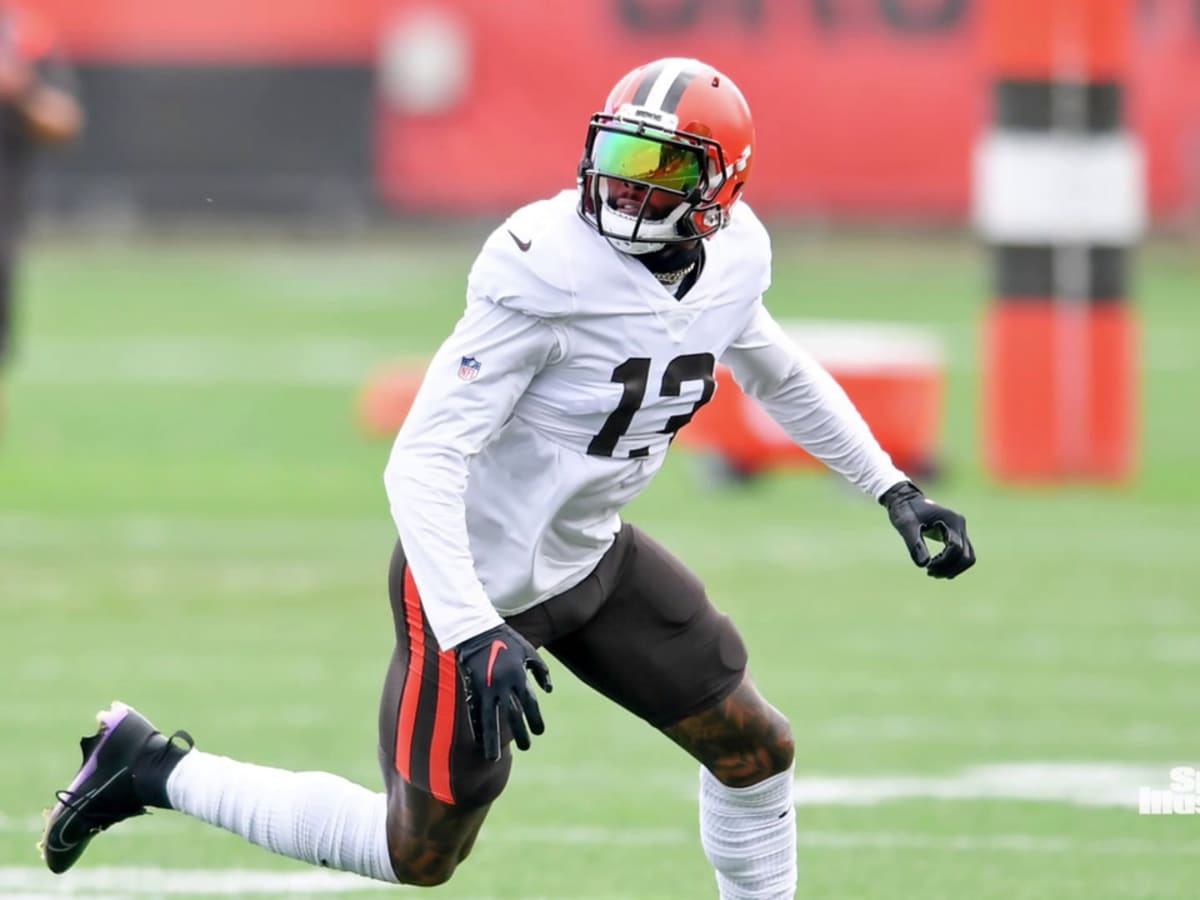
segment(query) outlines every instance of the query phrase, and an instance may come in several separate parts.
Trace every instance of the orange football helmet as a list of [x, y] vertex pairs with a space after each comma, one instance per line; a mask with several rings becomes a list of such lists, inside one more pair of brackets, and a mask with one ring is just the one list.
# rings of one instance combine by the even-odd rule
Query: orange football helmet
[[621, 251], [638, 254], [652, 252], [665, 246], [709, 237], [728, 224], [730, 212], [746, 184], [753, 163], [754, 131], [750, 110], [736, 83], [711, 66], [694, 59], [668, 58], [642, 65], [625, 75], [610, 92], [603, 110], [592, 117], [578, 174], [580, 216]]

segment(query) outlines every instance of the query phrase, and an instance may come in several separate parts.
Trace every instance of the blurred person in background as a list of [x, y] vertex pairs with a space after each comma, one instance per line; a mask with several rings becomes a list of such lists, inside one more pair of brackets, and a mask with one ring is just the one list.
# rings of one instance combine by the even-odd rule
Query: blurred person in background
[[[25, 224], [32, 158], [41, 145], [66, 143], [79, 135], [83, 122], [74, 76], [58, 49], [56, 36], [48, 21], [17, 4], [0, 0], [0, 368], [4, 365], [12, 338], [16, 259]], [[0, 427], [2, 431], [4, 412], [3, 385], [0, 381]]]
[[[895, 467], [833, 378], [788, 341], [761, 301], [771, 279], [768, 233], [740, 197], [753, 163], [754, 132], [747, 104], [732, 80], [695, 59], [664, 59], [629, 72], [590, 122], [577, 188], [520, 209], [491, 235], [469, 273], [465, 314], [433, 360], [393, 450], [384, 478], [399, 536], [389, 580], [396, 641], [380, 704], [378, 750], [387, 793], [377, 793], [330, 774], [266, 768], [196, 750], [185, 732], [166, 737], [136, 711], [119, 703], [100, 715], [100, 731], [82, 741], [84, 763], [49, 815], [42, 853], [53, 872], [71, 868], [95, 833], [153, 806], [180, 810], [286, 856], [395, 883], [440, 885], [466, 856], [511, 771], [510, 741], [524, 751], [545, 726], [526, 672], [549, 691], [549, 671], [535, 648], [543, 647], [588, 685], [660, 731], [699, 762], [700, 836], [724, 900], [787, 900], [797, 881], [792, 729], [750, 679], [744, 640], [684, 563], [618, 514], [658, 473], [675, 434], [713, 394], [715, 360], [721, 359], [795, 440], [884, 507], [914, 560], [933, 577], [954, 578], [975, 562], [963, 517], [929, 500]], [[932, 556], [925, 535], [945, 545]]]

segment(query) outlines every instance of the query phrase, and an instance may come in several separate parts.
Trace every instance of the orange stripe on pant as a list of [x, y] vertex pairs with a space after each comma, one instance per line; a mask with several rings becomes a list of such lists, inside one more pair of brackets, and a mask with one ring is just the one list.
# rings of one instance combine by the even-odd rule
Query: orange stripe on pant
[[411, 780], [411, 747], [414, 734], [424, 667], [425, 641], [419, 594], [410, 570], [406, 566], [404, 576], [404, 591], [406, 622], [409, 641], [409, 665], [405, 680], [397, 722], [394, 763], [397, 771], [406, 781]]
[[451, 784], [450, 759], [456, 712], [457, 669], [454, 651], [442, 651], [438, 657], [438, 673], [437, 696], [434, 727], [430, 750], [430, 791], [436, 799], [449, 804], [455, 803]]
[[[423, 681], [426, 643], [423, 616], [419, 593], [410, 569], [406, 567], [404, 577], [405, 617], [409, 642], [409, 663], [397, 719], [395, 769], [407, 781], [411, 781], [411, 765], [412, 749]], [[457, 666], [453, 650], [438, 652], [435, 710], [429, 762], [429, 789], [435, 798], [445, 803], [454, 804], [454, 798], [451, 784], [450, 763], [457, 704]]]

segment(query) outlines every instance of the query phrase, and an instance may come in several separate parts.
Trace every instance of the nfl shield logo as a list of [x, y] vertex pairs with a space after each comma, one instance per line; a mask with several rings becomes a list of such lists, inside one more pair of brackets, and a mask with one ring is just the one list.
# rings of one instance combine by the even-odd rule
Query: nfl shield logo
[[463, 356], [458, 369], [458, 377], [464, 381], [472, 381], [478, 377], [481, 367], [481, 363], [473, 357]]

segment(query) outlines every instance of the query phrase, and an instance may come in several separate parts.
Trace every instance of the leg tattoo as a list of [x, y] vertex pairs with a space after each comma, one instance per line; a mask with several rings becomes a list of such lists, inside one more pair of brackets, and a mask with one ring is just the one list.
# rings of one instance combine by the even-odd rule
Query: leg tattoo
[[435, 886], [449, 880], [458, 864], [467, 857], [491, 805], [465, 808], [448, 805], [399, 780], [390, 791], [388, 811], [388, 843], [394, 870], [401, 883], [423, 886]]
[[747, 676], [728, 697], [706, 710], [663, 729], [664, 733], [700, 762], [722, 783], [731, 787], [745, 787], [790, 769], [794, 755], [794, 744], [788, 721], [762, 697]]

